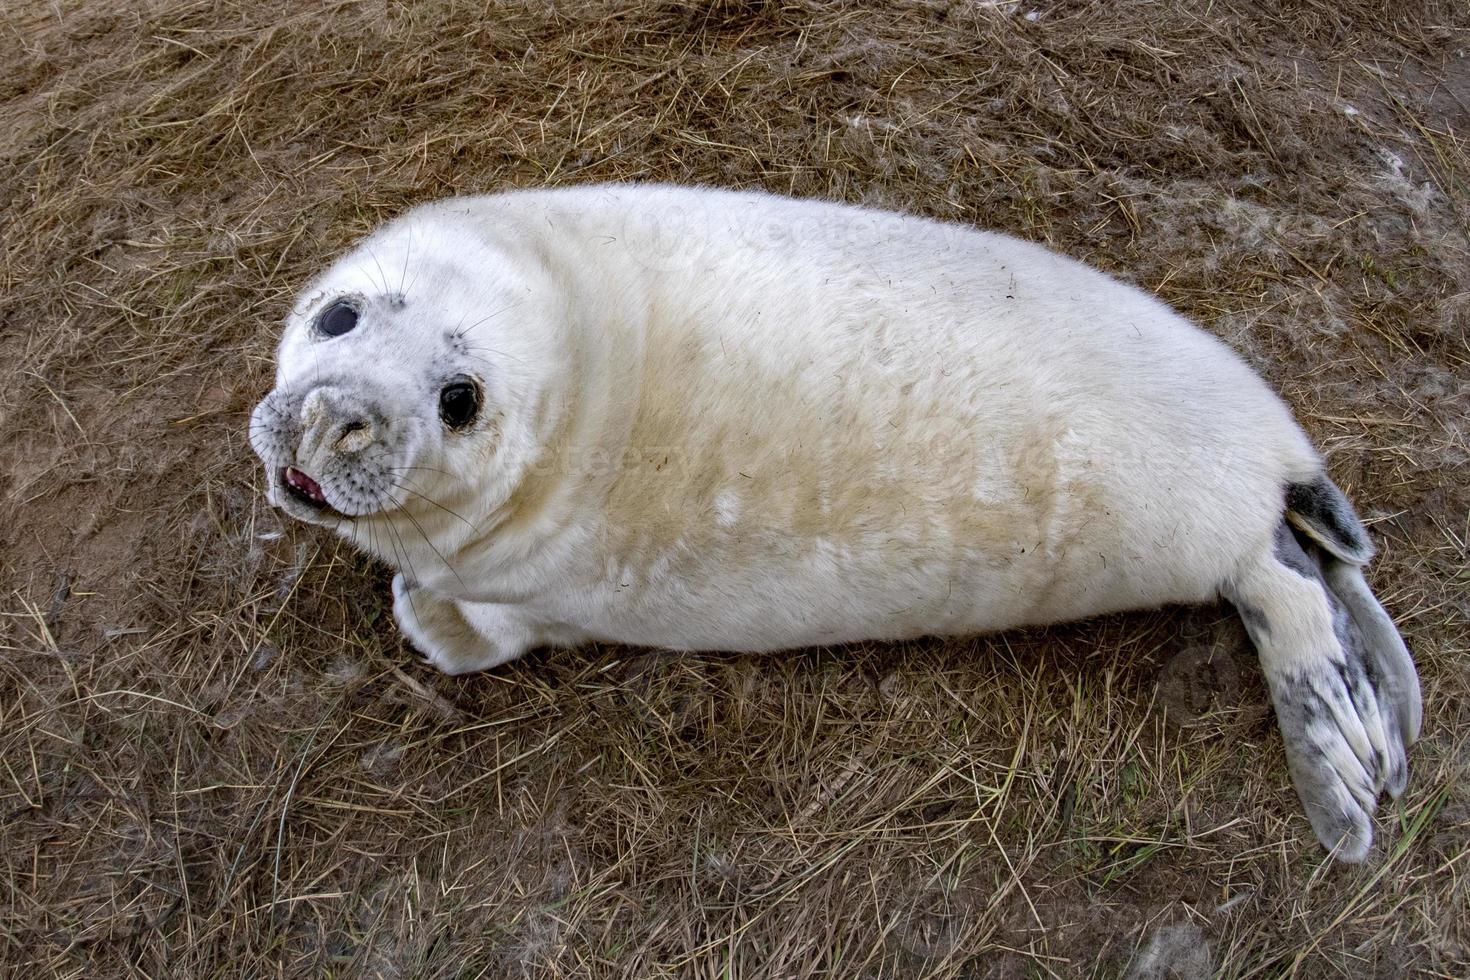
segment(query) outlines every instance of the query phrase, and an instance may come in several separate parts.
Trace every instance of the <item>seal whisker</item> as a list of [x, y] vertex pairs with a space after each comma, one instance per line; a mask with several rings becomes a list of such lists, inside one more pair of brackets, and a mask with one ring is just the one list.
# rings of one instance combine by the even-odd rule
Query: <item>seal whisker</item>
[[466, 592], [470, 591], [458, 572], [429, 537], [419, 521], [408, 511], [404, 508], [402, 502], [393, 497], [391, 493], [384, 491], [383, 495], [393, 502], [395, 510], [405, 516], [414, 526], [426, 544], [453, 575]]
[[413, 267], [413, 276], [408, 282], [406, 287], [401, 287], [401, 296], [406, 297], [414, 288], [422, 271], [422, 265]]
[[[447, 477], [454, 476], [447, 471], [438, 468], [419, 465], [396, 466], [386, 465], [382, 469], [395, 474], [410, 471], [421, 471], [437, 473]], [[375, 461], [387, 458], [391, 458], [392, 454], [382, 450], [378, 450], [375, 455], [370, 458]]]
[[372, 261], [378, 273], [378, 277], [375, 283], [382, 294], [387, 297], [390, 292], [386, 273], [382, 266], [375, 249], [370, 248], [366, 249], [368, 256]]
[[[394, 564], [399, 568], [407, 566], [409, 573], [415, 583], [417, 582], [417, 574], [407, 559], [407, 555], [402, 552], [399, 546], [401, 542], [393, 547], [394, 555], [397, 560]], [[420, 618], [413, 597], [414, 588], [405, 588], [404, 593], [407, 599], [410, 611], [417, 622]], [[385, 523], [392, 533], [391, 520], [385, 520]]]
[[401, 473], [411, 471], [419, 471], [430, 472], [443, 475], [449, 477], [453, 477], [449, 472], [438, 468], [421, 466], [414, 466], [392, 467], [386, 467], [387, 470], [394, 473]]
[[413, 225], [410, 223], [405, 226], [406, 242], [403, 266], [400, 273], [400, 280], [398, 292], [399, 298], [406, 298], [406, 278], [411, 259], [413, 239]]
[[468, 318], [468, 314], [462, 317], [454, 332], [456, 337], [463, 338], [471, 331], [520, 305], [519, 301], [505, 306], [482, 317], [468, 326], [464, 326], [463, 321]]
[[412, 561], [408, 551], [391, 518], [392, 508], [383, 508], [382, 500], [383, 494], [379, 493], [375, 497], [380, 507], [384, 518], [383, 524], [396, 543], [394, 549], [395, 556], [399, 559], [397, 564], [408, 568], [412, 581], [416, 583], [422, 581]]
[[453, 510], [448, 508], [412, 487], [395, 481], [393, 485], [397, 488], [413, 494], [432, 506], [459, 520], [472, 530], [478, 530], [475, 525]]
[[[469, 352], [473, 350], [486, 350], [490, 353], [499, 354], [500, 352], [487, 348], [467, 347], [462, 351], [463, 355], [472, 359], [488, 365], [492, 367], [498, 367], [496, 362], [488, 358], [475, 354]], [[503, 357], [519, 362], [519, 359], [507, 354]]]

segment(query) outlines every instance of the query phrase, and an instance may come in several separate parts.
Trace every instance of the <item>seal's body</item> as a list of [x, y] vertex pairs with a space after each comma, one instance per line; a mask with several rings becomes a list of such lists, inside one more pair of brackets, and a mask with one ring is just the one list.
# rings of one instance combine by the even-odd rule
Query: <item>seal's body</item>
[[1365, 856], [1377, 791], [1403, 789], [1405, 747], [1418, 734], [1419, 696], [1412, 660], [1358, 571], [1372, 552], [1359, 522], [1286, 407], [1234, 353], [1146, 293], [1031, 243], [922, 219], [763, 195], [662, 187], [596, 186], [452, 200], [416, 209], [369, 237], [302, 296], [281, 343], [277, 389], [257, 409], [251, 437], [266, 466], [273, 501], [301, 519], [327, 524], [395, 565], [395, 614], [406, 636], [438, 666], [455, 673], [492, 667], [539, 645], [597, 640], [685, 649], [763, 650], [931, 634], [965, 634], [1223, 596], [1237, 604], [1262, 655], [1297, 784], [1321, 840], [1350, 860]]

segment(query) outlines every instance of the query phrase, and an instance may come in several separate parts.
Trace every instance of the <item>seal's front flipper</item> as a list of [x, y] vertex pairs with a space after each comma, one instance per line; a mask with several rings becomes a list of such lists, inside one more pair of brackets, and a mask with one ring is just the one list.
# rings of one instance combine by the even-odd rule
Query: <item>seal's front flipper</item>
[[394, 618], [405, 638], [432, 664], [447, 674], [456, 675], [489, 669], [517, 658], [538, 644], [536, 633], [509, 608], [486, 603], [466, 603], [440, 596], [425, 589], [410, 586], [403, 574], [399, 572], [392, 580]]
[[[1402, 639], [1367, 587], [1356, 562], [1340, 557], [1345, 551], [1366, 558], [1366, 535], [1332, 549], [1317, 546], [1318, 534], [1298, 534], [1283, 519], [1272, 546], [1244, 563], [1223, 591], [1237, 607], [1257, 648], [1275, 707], [1293, 782], [1319, 841], [1342, 861], [1362, 861], [1372, 842], [1371, 818], [1380, 791], [1401, 794], [1407, 778], [1405, 752], [1419, 732], [1420, 699], [1417, 675]], [[1314, 517], [1313, 524], [1322, 534], [1338, 531], [1327, 521]]]

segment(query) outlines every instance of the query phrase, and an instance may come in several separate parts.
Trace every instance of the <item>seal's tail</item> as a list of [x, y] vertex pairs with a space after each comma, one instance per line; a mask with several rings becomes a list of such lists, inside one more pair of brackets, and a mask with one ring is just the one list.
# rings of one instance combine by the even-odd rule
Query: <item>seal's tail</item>
[[1373, 556], [1373, 548], [1351, 503], [1337, 486], [1323, 473], [1310, 483], [1295, 483], [1288, 485], [1285, 496], [1286, 518], [1292, 525], [1338, 560], [1359, 566], [1366, 564]]
[[1292, 778], [1319, 841], [1344, 861], [1364, 859], [1372, 840], [1371, 818], [1380, 790], [1398, 797], [1407, 782], [1406, 749], [1419, 736], [1422, 697], [1413, 661], [1400, 635], [1366, 583], [1361, 568], [1373, 555], [1366, 533], [1346, 496], [1323, 474], [1312, 482], [1289, 485], [1275, 538], [1244, 561], [1224, 591], [1239, 610], [1258, 651], [1277, 714]]

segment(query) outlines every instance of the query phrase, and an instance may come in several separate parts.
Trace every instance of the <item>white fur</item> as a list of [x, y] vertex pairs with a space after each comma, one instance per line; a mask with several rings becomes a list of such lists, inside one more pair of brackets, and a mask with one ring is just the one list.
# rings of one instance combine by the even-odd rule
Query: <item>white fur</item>
[[[281, 495], [277, 470], [289, 462], [319, 473], [331, 448], [308, 453], [259, 434], [275, 501], [302, 518], [331, 524], [402, 571], [396, 611], [410, 638], [444, 669], [457, 672], [503, 663], [533, 645], [595, 639], [672, 648], [760, 650], [932, 634], [966, 634], [1167, 603], [1209, 601], [1247, 558], [1269, 552], [1285, 485], [1320, 472], [1320, 460], [1283, 404], [1234, 353], [1147, 293], [1031, 243], [962, 227], [815, 201], [662, 186], [591, 186], [450, 200], [416, 209], [366, 239], [303, 294], [281, 341], [277, 390], [282, 406], [328, 379], [379, 405], [405, 433], [390, 452], [401, 509], [379, 511], [367, 497], [322, 483], [330, 501], [353, 520], [317, 515]], [[436, 419], [438, 386], [455, 371], [475, 377], [487, 392], [483, 418], [467, 433], [448, 432]], [[326, 301], [343, 293], [367, 298], [360, 327], [335, 340], [313, 336], [309, 321]], [[445, 333], [464, 328], [468, 351], [451, 351]]]

